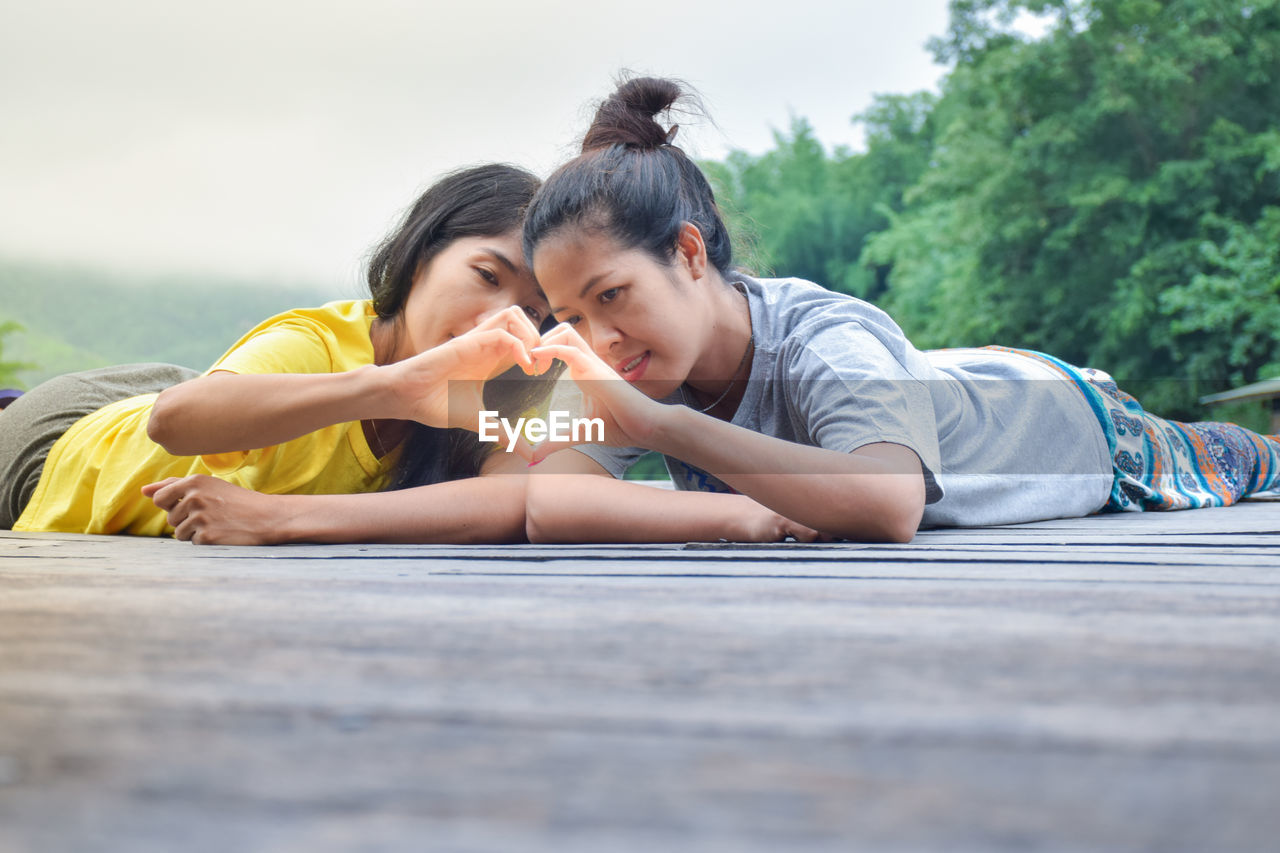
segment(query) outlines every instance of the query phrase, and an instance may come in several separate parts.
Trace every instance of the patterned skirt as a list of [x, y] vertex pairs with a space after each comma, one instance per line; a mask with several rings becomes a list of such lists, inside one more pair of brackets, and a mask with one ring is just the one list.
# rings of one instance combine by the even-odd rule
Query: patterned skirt
[[1032, 357], [1074, 382], [1089, 403], [1104, 432], [1112, 460], [1114, 479], [1111, 495], [1103, 511], [1171, 510], [1231, 505], [1247, 495], [1280, 489], [1280, 436], [1263, 436], [1232, 423], [1210, 422], [1183, 423], [1162, 418], [1145, 411], [1136, 399], [1120, 389], [1110, 375], [1096, 369], [1075, 367], [1049, 355], [1032, 351], [994, 347], [990, 348]]

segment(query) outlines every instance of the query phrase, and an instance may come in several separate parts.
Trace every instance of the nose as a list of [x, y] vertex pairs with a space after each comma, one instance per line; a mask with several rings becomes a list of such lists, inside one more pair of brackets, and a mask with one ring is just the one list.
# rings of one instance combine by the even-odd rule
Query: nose
[[622, 334], [616, 327], [607, 324], [594, 325], [583, 331], [584, 336], [596, 354], [607, 361], [613, 346], [622, 340]]

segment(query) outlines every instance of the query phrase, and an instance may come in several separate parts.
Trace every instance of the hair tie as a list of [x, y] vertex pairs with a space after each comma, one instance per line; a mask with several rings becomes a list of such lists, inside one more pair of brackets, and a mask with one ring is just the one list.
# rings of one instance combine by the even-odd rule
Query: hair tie
[[667, 132], [662, 145], [669, 146], [673, 146], [673, 141], [677, 133], [679, 126], [678, 124], [673, 124]]

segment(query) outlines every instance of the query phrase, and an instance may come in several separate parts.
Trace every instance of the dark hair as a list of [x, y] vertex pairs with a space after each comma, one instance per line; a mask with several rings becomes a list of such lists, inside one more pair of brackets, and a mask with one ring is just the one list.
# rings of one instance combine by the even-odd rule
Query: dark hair
[[376, 247], [369, 262], [367, 280], [376, 313], [382, 319], [394, 319], [403, 308], [419, 269], [453, 241], [463, 237], [484, 237], [505, 234], [517, 228], [540, 183], [537, 177], [521, 168], [504, 164], [488, 164], [454, 172], [437, 181], [416, 200], [398, 227]]
[[581, 227], [605, 233], [623, 248], [640, 248], [665, 264], [674, 257], [679, 232], [685, 223], [693, 223], [701, 232], [711, 264], [723, 275], [732, 267], [732, 245], [709, 182], [694, 162], [680, 149], [671, 144], [677, 125], [664, 129], [654, 118], [679, 103], [692, 103], [694, 111], [701, 111], [691, 91], [676, 80], [641, 77], [626, 80], [600, 105], [582, 143], [582, 153], [552, 174], [533, 198], [525, 217], [522, 247], [529, 263], [538, 243], [565, 226]]
[[[419, 270], [457, 238], [502, 235], [516, 229], [539, 184], [538, 178], [524, 169], [504, 164], [489, 164], [453, 172], [432, 185], [416, 200], [399, 225], [373, 251], [368, 266], [367, 281], [375, 312], [381, 320], [398, 323]], [[403, 444], [389, 490], [475, 476], [489, 448], [481, 447], [474, 433], [467, 431], [435, 428], [415, 423]], [[549, 380], [538, 382], [513, 381], [524, 375], [516, 367], [492, 387], [486, 386], [485, 405], [506, 412], [526, 412], [549, 389]]]

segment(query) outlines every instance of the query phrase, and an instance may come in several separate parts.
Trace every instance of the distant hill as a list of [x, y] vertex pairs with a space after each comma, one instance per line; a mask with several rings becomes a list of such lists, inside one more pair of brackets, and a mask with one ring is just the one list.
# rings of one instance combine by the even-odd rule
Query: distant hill
[[204, 370], [244, 333], [264, 319], [289, 308], [318, 305], [330, 300], [360, 296], [354, 289], [320, 285], [256, 286], [247, 282], [206, 277], [144, 276], [132, 280], [108, 272], [0, 260], [0, 320], [15, 320], [25, 328], [4, 338], [4, 360], [34, 363], [38, 367], [18, 374], [28, 389], [54, 375], [111, 364], [157, 360]]

